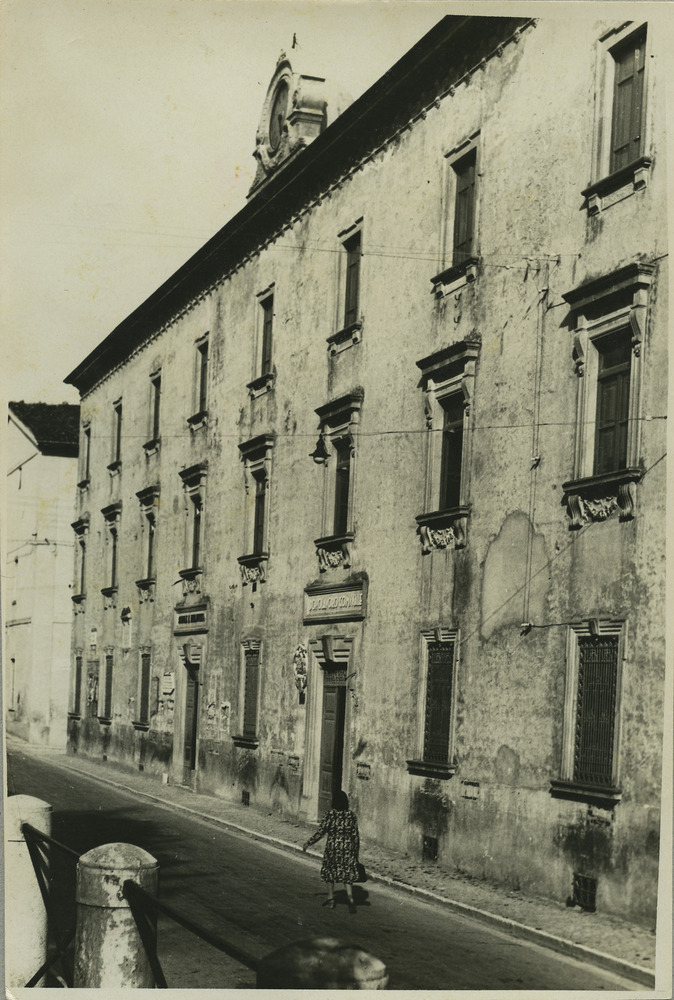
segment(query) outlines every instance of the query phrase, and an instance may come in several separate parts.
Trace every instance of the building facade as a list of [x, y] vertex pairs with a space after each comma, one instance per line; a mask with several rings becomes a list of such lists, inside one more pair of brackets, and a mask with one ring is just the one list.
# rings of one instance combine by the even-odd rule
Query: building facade
[[5, 720], [7, 731], [32, 743], [66, 746], [71, 654], [73, 537], [72, 532], [72, 499], [76, 481], [79, 422], [79, 408], [75, 405], [9, 402], [8, 412], [5, 544], [5, 569], [3, 574], [4, 638], [3, 664]]
[[73, 751], [102, 757], [223, 797], [315, 821], [341, 786], [350, 794], [364, 836], [488, 880], [649, 921], [656, 906], [664, 701], [664, 562], [667, 297], [664, 114], [657, 35], [647, 23], [582, 20], [457, 17], [445, 18], [377, 83], [330, 124], [320, 84], [282, 55], [270, 84], [257, 136], [258, 173], [247, 204], [214, 238], [115, 330], [68, 378], [82, 395], [69, 742]]

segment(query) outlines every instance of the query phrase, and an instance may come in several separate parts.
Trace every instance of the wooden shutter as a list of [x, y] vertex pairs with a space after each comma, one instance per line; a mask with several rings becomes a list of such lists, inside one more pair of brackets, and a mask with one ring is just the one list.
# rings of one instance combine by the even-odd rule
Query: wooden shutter
[[205, 412], [207, 408], [208, 361], [208, 354], [209, 346], [207, 341], [199, 346], [199, 400], [198, 411], [201, 413]]
[[454, 644], [445, 642], [428, 643], [427, 685], [423, 759], [428, 762], [446, 763], [449, 758], [452, 686], [452, 675]]
[[345, 317], [344, 322], [345, 328], [358, 321], [359, 301], [359, 279], [361, 252], [361, 235], [360, 231], [344, 244], [347, 258], [346, 263]]
[[463, 397], [461, 393], [455, 393], [440, 401], [444, 412], [442, 438], [441, 475], [439, 509], [444, 510], [458, 506], [460, 502], [461, 484], [461, 472], [463, 445], [463, 426], [464, 416]]
[[82, 670], [83, 660], [82, 656], [79, 655], [75, 657], [75, 680], [74, 701], [73, 710], [74, 708], [74, 713], [79, 715], [81, 711], [81, 699], [82, 677]]
[[351, 448], [349, 440], [342, 440], [336, 442], [335, 500], [334, 517], [334, 535], [342, 535], [348, 530], [349, 520], [349, 502], [351, 459]]
[[147, 570], [146, 577], [152, 580], [154, 573], [154, 558], [155, 536], [156, 525], [154, 516], [147, 516]]
[[618, 636], [599, 636], [595, 637], [580, 637], [579, 644], [578, 686], [574, 754], [574, 780], [587, 784], [609, 786], [613, 785], [613, 750], [617, 685]]
[[456, 175], [456, 187], [453, 250], [453, 264], [458, 265], [473, 255], [476, 151], [472, 151], [456, 163], [454, 167]]
[[111, 547], [110, 560], [110, 587], [114, 589], [117, 585], [117, 566], [118, 544], [118, 533], [117, 524], [110, 525], [110, 543]]
[[121, 461], [122, 439], [122, 403], [120, 402], [114, 406], [115, 428], [114, 448], [113, 461], [117, 462]]
[[150, 672], [151, 658], [150, 653], [141, 653], [141, 660], [140, 696], [139, 717], [138, 721], [145, 722], [149, 721], [149, 703], [150, 681]]
[[262, 359], [260, 375], [265, 375], [270, 374], [272, 370], [272, 349], [273, 327], [273, 295], [262, 302], [263, 316]]
[[614, 172], [630, 164], [641, 155], [642, 147], [643, 101], [646, 31], [628, 40], [625, 45], [614, 53], [615, 72], [611, 152], [610, 173]]
[[152, 439], [156, 441], [159, 437], [160, 425], [160, 412], [161, 390], [161, 376], [157, 375], [152, 381], [152, 403], [153, 407], [152, 424]]
[[245, 665], [243, 736], [253, 737], [257, 735], [257, 713], [259, 678], [259, 649], [244, 649]]
[[103, 718], [111, 718], [112, 702], [113, 661], [113, 656], [108, 654], [105, 661], [105, 686], [104, 695]]
[[606, 338], [606, 344], [599, 347], [595, 441], [594, 475], [614, 471], [625, 467], [627, 458], [627, 438], [629, 415], [629, 386], [630, 380], [631, 346], [629, 333], [626, 331], [617, 337]]
[[200, 562], [201, 539], [202, 521], [202, 505], [201, 498], [197, 496], [192, 498], [193, 506], [192, 541], [192, 568], [199, 568]]

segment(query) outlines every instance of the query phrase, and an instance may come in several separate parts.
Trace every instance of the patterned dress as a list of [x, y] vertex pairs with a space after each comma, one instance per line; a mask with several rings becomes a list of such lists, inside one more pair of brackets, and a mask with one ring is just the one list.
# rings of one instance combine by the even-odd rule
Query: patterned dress
[[357, 819], [354, 811], [331, 809], [323, 818], [318, 829], [308, 840], [306, 846], [310, 846], [327, 834], [327, 838], [320, 875], [324, 882], [354, 883], [358, 875], [359, 836]]

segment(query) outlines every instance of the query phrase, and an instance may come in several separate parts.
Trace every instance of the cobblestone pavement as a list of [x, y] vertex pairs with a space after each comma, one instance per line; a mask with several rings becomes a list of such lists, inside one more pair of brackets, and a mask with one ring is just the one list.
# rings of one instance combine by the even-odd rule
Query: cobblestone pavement
[[[531, 897], [425, 863], [364, 840], [361, 844], [361, 858], [370, 874], [405, 889], [431, 895], [433, 901], [478, 909], [486, 920], [488, 914], [523, 926], [510, 928], [517, 935], [527, 936], [526, 929], [550, 935], [554, 940], [549, 943], [560, 950], [568, 950], [559, 942], [569, 942], [621, 962], [653, 972], [655, 965], [655, 928], [633, 925], [606, 914], [590, 913], [549, 900]], [[290, 849], [300, 849], [313, 827], [286, 819], [279, 815], [193, 792], [181, 786], [163, 784], [145, 775], [107, 763], [67, 754], [63, 751], [32, 747], [18, 741], [14, 745], [23, 752], [49, 758], [52, 764], [73, 769], [151, 797], [157, 801], [189, 810], [202, 817], [226, 824], [250, 835], [280, 843]]]

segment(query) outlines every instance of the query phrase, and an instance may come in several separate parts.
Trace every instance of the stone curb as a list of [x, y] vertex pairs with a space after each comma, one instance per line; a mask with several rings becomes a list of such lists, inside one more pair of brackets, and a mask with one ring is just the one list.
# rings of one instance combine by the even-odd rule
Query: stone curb
[[[535, 943], [580, 961], [589, 963], [638, 982], [651, 989], [655, 989], [655, 974], [649, 970], [568, 940], [458, 901], [452, 900], [428, 890], [368, 870], [368, 879], [445, 907], [457, 913], [480, 921], [515, 937]], [[127, 785], [122, 781], [91, 773], [64, 760], [54, 761], [57, 765], [94, 780], [141, 796], [167, 808], [176, 808], [206, 822], [215, 823], [239, 834], [284, 850], [321, 859], [321, 852], [311, 851], [303, 852], [301, 847], [274, 836], [255, 831], [225, 819], [202, 813], [190, 806], [168, 801], [162, 797]]]

